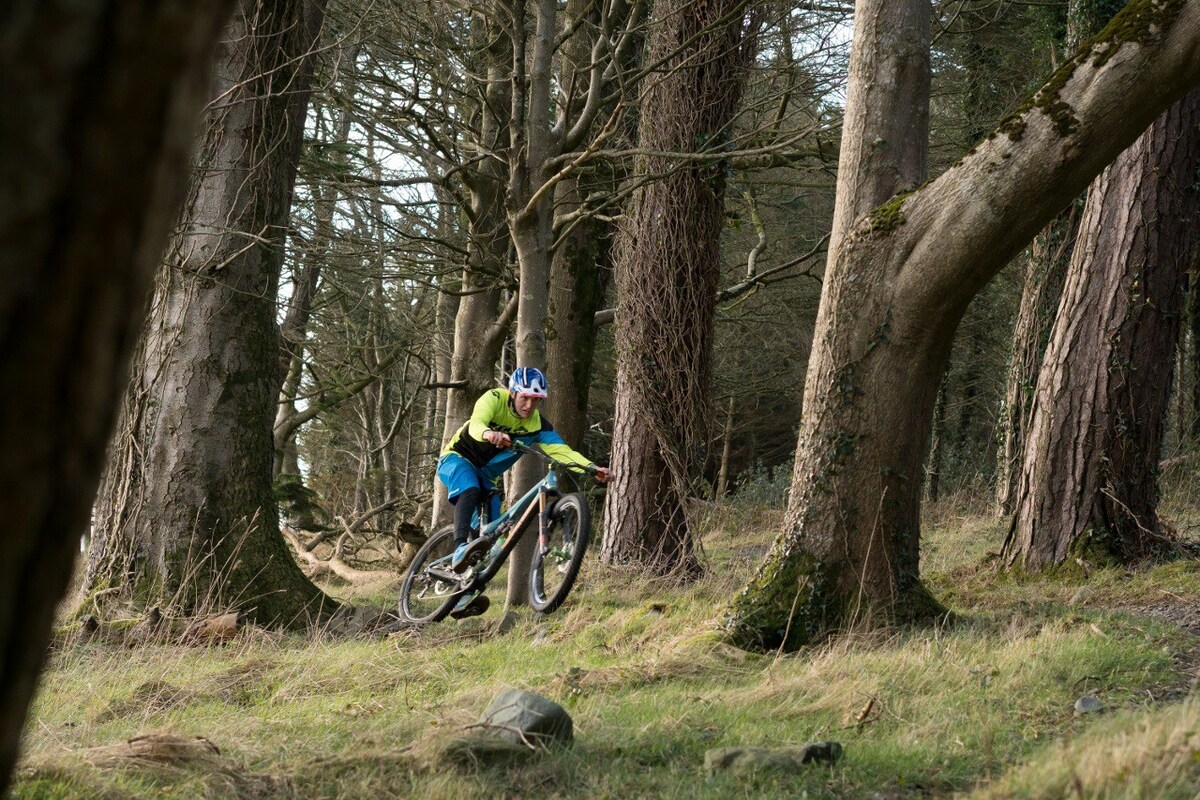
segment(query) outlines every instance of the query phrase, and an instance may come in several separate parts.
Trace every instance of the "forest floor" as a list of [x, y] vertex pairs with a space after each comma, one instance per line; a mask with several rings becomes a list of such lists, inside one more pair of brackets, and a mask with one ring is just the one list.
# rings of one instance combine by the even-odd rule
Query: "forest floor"
[[[14, 792], [16, 798], [121, 797], [341, 798], [608, 797], [724, 798], [729, 797], [1195, 797], [1200, 791], [1200, 704], [1194, 694], [1200, 657], [1200, 561], [1181, 561], [1133, 570], [1073, 570], [1055, 577], [1014, 577], [997, 571], [991, 558], [1004, 536], [1003, 524], [947, 500], [928, 512], [923, 554], [927, 582], [956, 615], [945, 625], [848, 634], [793, 654], [747, 654], [719, 643], [711, 624], [771, 542], [781, 513], [767, 509], [718, 508], [703, 521], [709, 576], [686, 589], [642, 580], [588, 561], [576, 591], [560, 611], [546, 618], [523, 617], [506, 633], [497, 631], [500, 613], [386, 636], [333, 637], [320, 630], [287, 635], [246, 628], [226, 643], [208, 645], [79, 643], [56, 648], [32, 712]], [[443, 755], [503, 687], [534, 690], [564, 705], [575, 721], [575, 744], [507, 767], [452, 767]], [[812, 766], [799, 775], [704, 773], [705, 751], [716, 747], [801, 745], [824, 740], [841, 742], [845, 755], [833, 766]], [[393, 605], [395, 587], [342, 588], [330, 590], [361, 604]], [[1177, 504], [1166, 513], [1185, 537], [1200, 538], [1200, 509]], [[1079, 715], [1073, 706], [1085, 694], [1099, 699], [1102, 711]], [[179, 739], [128, 739], [164, 733]]]

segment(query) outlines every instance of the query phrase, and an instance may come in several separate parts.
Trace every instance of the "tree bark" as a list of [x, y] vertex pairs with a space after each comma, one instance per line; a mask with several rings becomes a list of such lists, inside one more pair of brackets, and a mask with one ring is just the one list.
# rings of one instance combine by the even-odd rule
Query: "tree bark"
[[280, 383], [275, 301], [298, 150], [294, 145], [297, 103], [306, 103], [304, 65], [313, 50], [315, 32], [305, 25], [303, 1], [241, 0], [219, 50], [206, 129], [194, 155], [195, 176], [181, 222], [160, 269], [97, 504], [94, 535], [89, 552], [88, 585], [92, 591], [119, 586], [122, 597], [177, 606], [189, 612], [216, 606], [236, 606], [263, 624], [304, 624], [332, 602], [303, 575], [280, 535], [272, 488], [273, 426]]
[[27, 711], [43, 661], [55, 607], [65, 591], [88, 516], [148, 288], [186, 184], [186, 167], [215, 41], [232, 4], [123, 1], [83, 4], [19, 1], [0, 12], [0, 106], [15, 124], [0, 124], [0, 259], [0, 348], [0, 503], [6, 531], [0, 539], [0, 796], [6, 793]]
[[[995, 508], [998, 517], [1014, 512], [1014, 498], [1026, 436], [1031, 420], [1035, 390], [1043, 358], [1055, 320], [1068, 267], [1078, 234], [1080, 199], [1057, 216], [1034, 240], [1024, 265], [1022, 294], [1014, 329], [1013, 347], [1000, 415], [1000, 431], [998, 444]], [[1066, 48], [1069, 55], [1073, 55], [1121, 10], [1126, 0], [1071, 0], [1067, 5]]]
[[1190, 369], [1192, 382], [1191, 387], [1191, 434], [1194, 439], [1200, 440], [1200, 264], [1193, 263], [1190, 275], [1191, 290], [1190, 295]]
[[943, 469], [945, 444], [945, 431], [947, 415], [947, 380], [949, 373], [949, 356], [947, 357], [947, 367], [943, 372], [936, 396], [930, 438], [929, 453], [927, 457], [926, 480], [926, 497], [929, 502], [938, 502], [941, 496], [941, 477]]
[[[627, 22], [628, 10], [621, 4], [600, 8], [584, 0], [571, 0], [565, 6], [561, 25], [557, 0], [531, 0], [532, 14], [527, 14], [525, 0], [515, 0], [508, 29], [512, 34], [512, 117], [509, 152], [508, 221], [519, 266], [519, 305], [515, 340], [517, 365], [547, 369], [547, 325], [550, 308], [550, 285], [555, 246], [556, 203], [570, 189], [578, 190], [574, 171], [583, 155], [568, 166], [556, 167], [553, 159], [574, 151], [591, 138], [593, 123], [601, 108], [612, 108], [610, 90], [615, 84], [613, 78], [623, 50], [616, 31]], [[524, 537], [511, 555], [506, 603], [508, 608], [527, 602], [528, 573], [533, 551], [533, 537]], [[515, 467], [510, 491], [518, 495], [528, 490], [540, 477], [544, 465], [527, 458]], [[558, 40], [560, 27], [572, 30], [560, 50]], [[576, 322], [590, 334], [592, 320]], [[582, 302], [596, 304], [595, 298], [581, 297]], [[590, 360], [590, 336], [586, 353]]]
[[[618, 340], [617, 384], [612, 463], [617, 477], [607, 496], [600, 558], [610, 563], [634, 563], [655, 574], [695, 575], [701, 567], [685, 507], [701, 451], [708, 439], [706, 405], [711, 382], [712, 332], [720, 267], [719, 240], [724, 221], [725, 164], [674, 163], [657, 155], [640, 158], [637, 174], [664, 174], [662, 179], [638, 190], [617, 239], [616, 280], [621, 319]], [[655, 6], [648, 63], [663, 61], [662, 74], [653, 74], [641, 99], [639, 150], [668, 153], [718, 149], [727, 143], [753, 38], [745, 35], [746, 7], [740, 0], [705, 3], [682, 0]]]
[[[601, 308], [604, 290], [602, 276], [608, 262], [611, 249], [612, 223], [593, 218], [576, 225], [564, 238], [555, 251], [551, 271], [549, 307], [551, 320], [550, 332], [547, 338], [547, 378], [552, 391], [545, 404], [548, 416], [564, 440], [576, 447], [580, 446], [587, 431], [587, 412], [595, 344], [595, 312]], [[582, 205], [579, 181], [569, 176], [559, 186], [559, 208], [563, 214], [578, 211]]]
[[[732, 641], [747, 647], [797, 647], [825, 630], [856, 622], [922, 618], [941, 610], [918, 580], [920, 475], [937, 386], [955, 330], [970, 299], [1156, 117], [1200, 80], [1200, 3], [1136, 0], [1092, 43], [1060, 69], [1029, 102], [958, 163], [929, 184], [871, 209], [887, 186], [865, 182], [859, 167], [885, 141], [888, 153], [904, 151], [903, 143], [880, 132], [888, 118], [906, 119], [923, 106], [929, 6], [924, 0], [864, 0], [858, 3], [834, 230], [806, 386], [804, 413], [785, 528], [751, 582], [736, 597], [724, 623]], [[919, 173], [894, 170], [893, 187], [915, 181]], [[880, 123], [865, 126], [858, 120], [870, 116]]]
[[1193, 180], [1200, 161], [1200, 92], [1194, 91], [1166, 112], [1092, 184], [1055, 328], [1044, 360], [1017, 496], [1016, 515], [1005, 548], [1007, 562], [1035, 568], [1061, 564], [1071, 555], [1125, 562], [1162, 552], [1167, 543], [1156, 514], [1158, 466], [1184, 300], [1187, 270], [1191, 263], [1200, 197]]
[[1026, 432], [1030, 429], [1034, 391], [1045, 351], [1056, 316], [1063, 285], [1078, 229], [1078, 211], [1074, 202], [1069, 209], [1056, 217], [1034, 240], [1024, 265], [1022, 292], [1014, 329], [1014, 337], [1000, 419], [1000, 432], [997, 450], [997, 467], [995, 509], [997, 515], [1009, 515], [1014, 509], [1013, 501]]

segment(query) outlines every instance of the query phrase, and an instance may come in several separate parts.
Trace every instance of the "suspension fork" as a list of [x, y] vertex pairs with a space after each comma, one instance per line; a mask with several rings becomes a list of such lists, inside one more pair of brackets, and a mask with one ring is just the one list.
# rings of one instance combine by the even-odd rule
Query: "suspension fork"
[[557, 489], [557, 483], [554, 471], [550, 470], [539, 492], [539, 535], [538, 546], [543, 552], [546, 548], [550, 516], [553, 509], [552, 498], [557, 498], [560, 494]]

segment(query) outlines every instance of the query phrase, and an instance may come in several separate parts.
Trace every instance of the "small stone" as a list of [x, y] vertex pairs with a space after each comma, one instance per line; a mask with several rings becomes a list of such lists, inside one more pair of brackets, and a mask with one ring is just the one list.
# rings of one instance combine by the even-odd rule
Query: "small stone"
[[495, 735], [508, 741], [520, 744], [548, 744], [553, 743], [568, 745], [573, 741], [573, 722], [569, 714], [558, 704], [537, 694], [509, 687], [500, 692], [487, 708], [480, 720]]
[[1094, 696], [1088, 695], [1078, 698], [1074, 705], [1074, 710], [1077, 715], [1092, 713], [1100, 711], [1104, 708], [1101, 701]]

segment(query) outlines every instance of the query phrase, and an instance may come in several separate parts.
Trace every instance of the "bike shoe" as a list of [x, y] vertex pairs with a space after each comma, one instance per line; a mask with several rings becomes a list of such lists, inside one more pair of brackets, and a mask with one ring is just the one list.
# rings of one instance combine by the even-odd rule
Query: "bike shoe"
[[451, 611], [450, 616], [456, 619], [462, 619], [480, 615], [486, 612], [490, 606], [490, 599], [485, 595], [477, 595], [467, 594], [456, 604], [455, 609]]
[[451, 562], [451, 569], [456, 572], [462, 572], [473, 563], [478, 560], [476, 555], [485, 552], [488, 544], [486, 539], [479, 537], [470, 542], [459, 545], [455, 549]]

